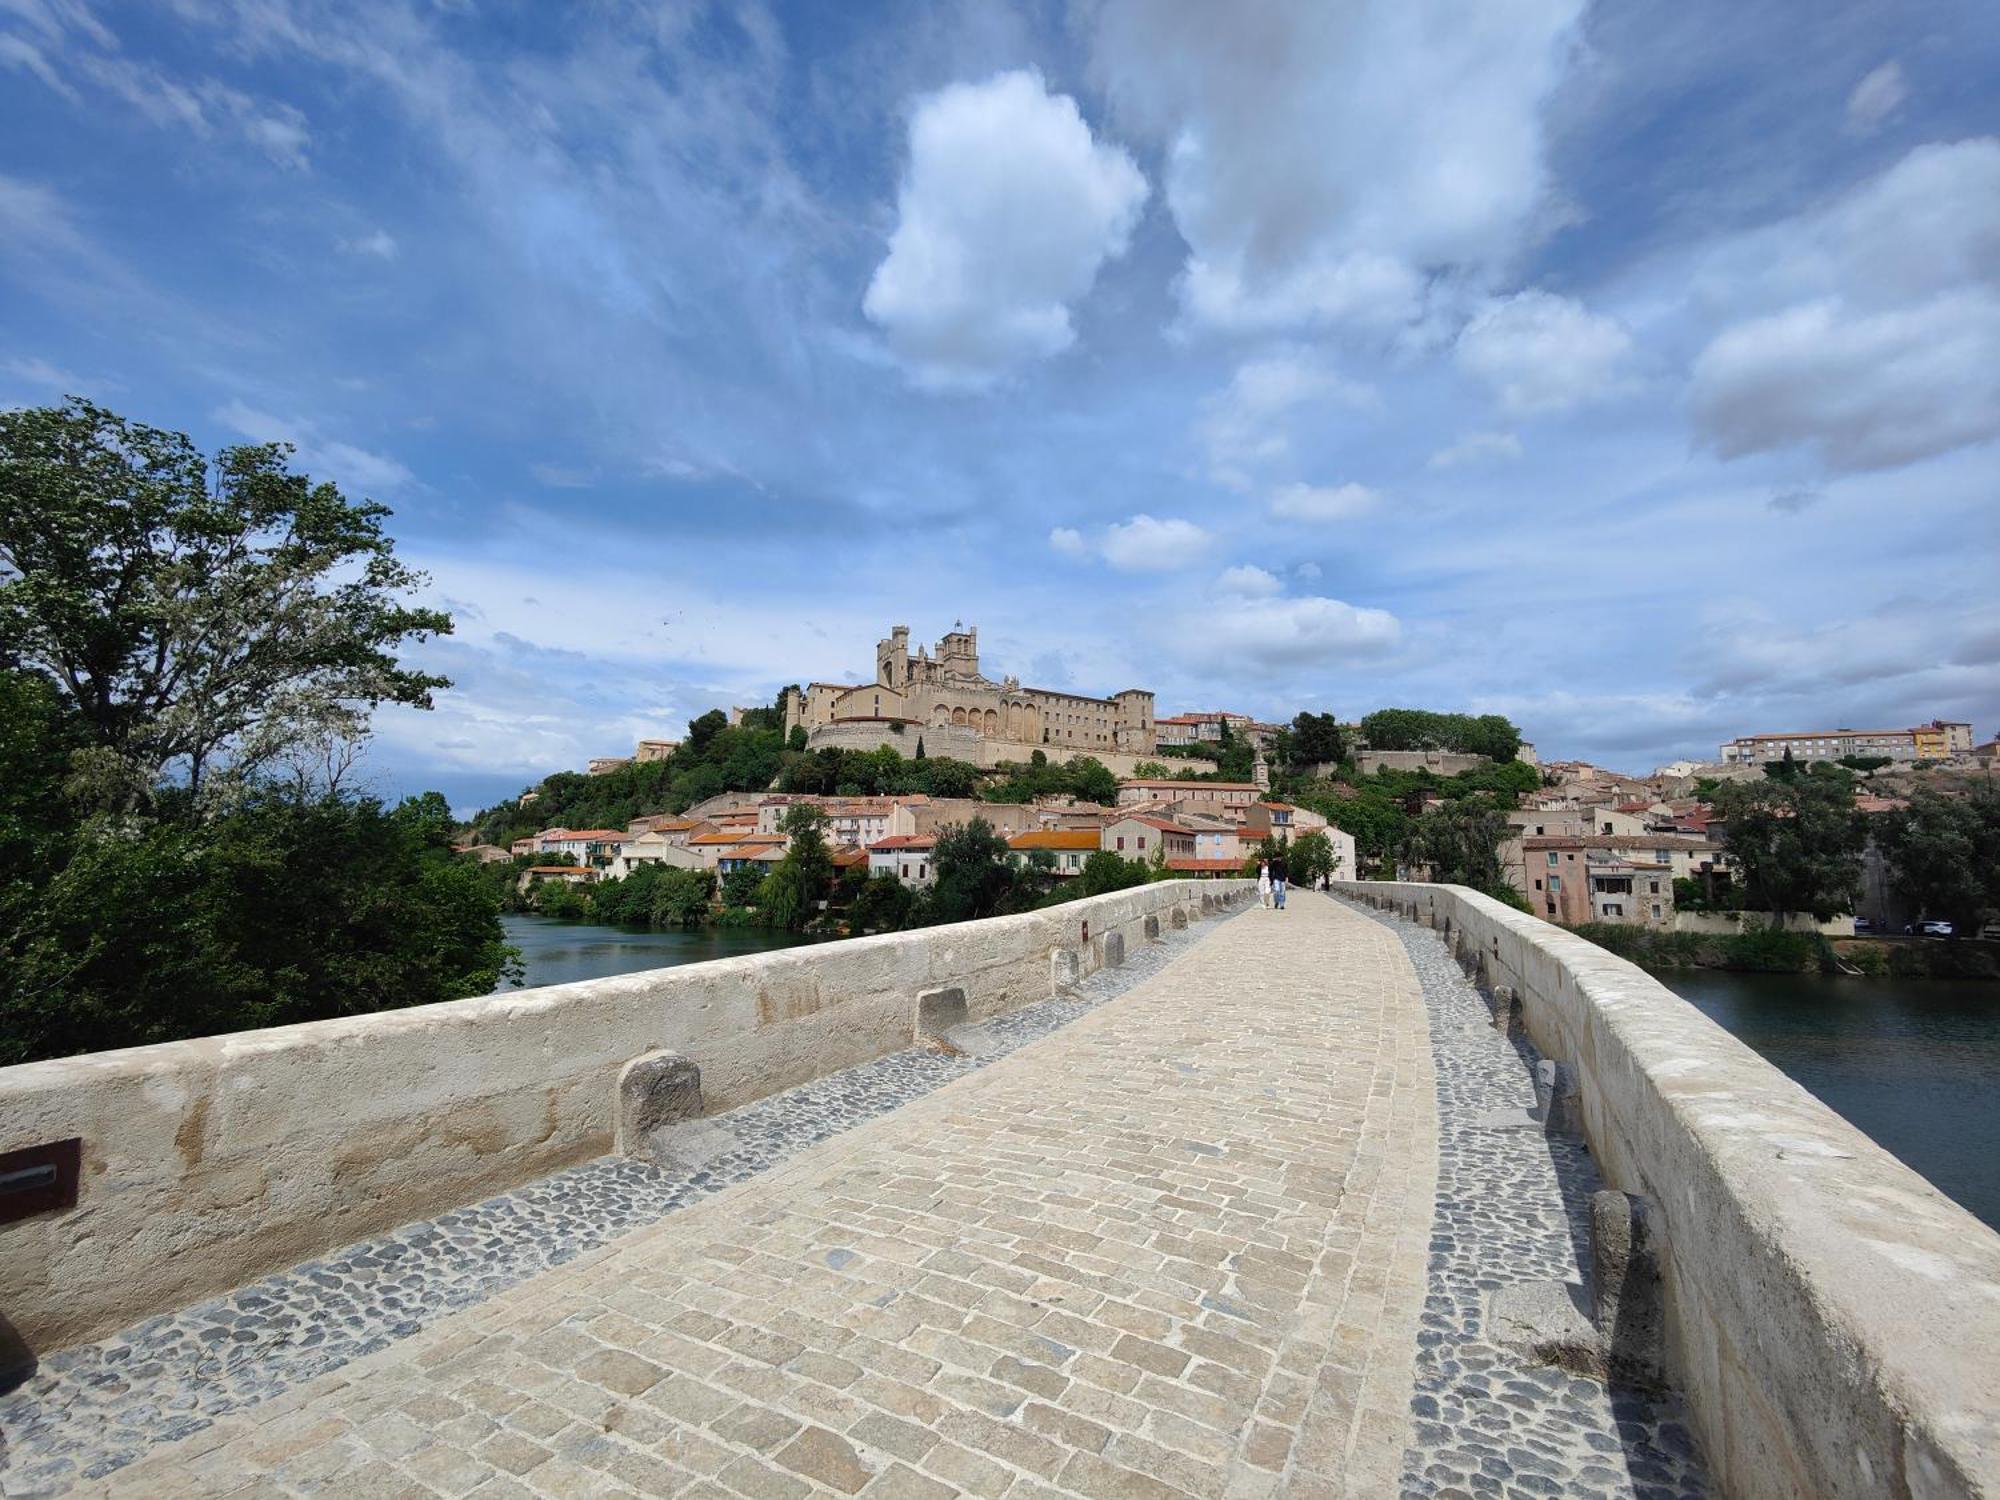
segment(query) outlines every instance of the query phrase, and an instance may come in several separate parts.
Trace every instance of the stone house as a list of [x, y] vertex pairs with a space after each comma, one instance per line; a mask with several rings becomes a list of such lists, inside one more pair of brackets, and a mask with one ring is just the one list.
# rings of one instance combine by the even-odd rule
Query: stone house
[[1028, 856], [1036, 850], [1047, 850], [1055, 859], [1054, 874], [1066, 878], [1079, 874], [1091, 853], [1098, 852], [1101, 846], [1101, 829], [1057, 829], [1035, 830], [1014, 835], [1008, 839], [1009, 848], [1017, 863], [1025, 863]]
[[934, 834], [891, 834], [867, 847], [869, 875], [890, 874], [912, 888], [925, 888], [935, 881], [933, 859], [936, 842]]
[[1129, 814], [1106, 820], [1099, 833], [1099, 848], [1129, 859], [1150, 860], [1163, 850], [1166, 860], [1195, 858], [1196, 842], [1193, 833], [1172, 821], [1154, 816]]

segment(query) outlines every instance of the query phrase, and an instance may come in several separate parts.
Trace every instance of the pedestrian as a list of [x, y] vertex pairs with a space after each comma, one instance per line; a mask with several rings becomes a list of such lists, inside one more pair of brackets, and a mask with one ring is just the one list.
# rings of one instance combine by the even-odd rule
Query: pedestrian
[[1287, 886], [1287, 869], [1284, 853], [1280, 850], [1269, 862], [1269, 874], [1273, 901], [1276, 909], [1281, 910], [1285, 909]]
[[1260, 904], [1268, 909], [1272, 904], [1272, 880], [1269, 863], [1260, 863], [1258, 878], [1258, 888]]

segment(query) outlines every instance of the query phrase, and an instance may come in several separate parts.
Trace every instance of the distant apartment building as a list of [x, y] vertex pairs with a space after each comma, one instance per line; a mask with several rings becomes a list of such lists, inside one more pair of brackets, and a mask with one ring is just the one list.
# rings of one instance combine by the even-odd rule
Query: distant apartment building
[[1150, 860], [1160, 853], [1167, 860], [1196, 858], [1196, 838], [1193, 832], [1168, 819], [1142, 814], [1130, 814], [1106, 819], [1101, 830], [1099, 848], [1128, 859]]
[[1038, 830], [1016, 834], [1007, 840], [1011, 857], [1016, 864], [1025, 863], [1035, 851], [1046, 851], [1054, 860], [1053, 873], [1064, 878], [1079, 875], [1090, 854], [1098, 852], [1101, 841], [1101, 829], [1086, 829], [1056, 829]]
[[1225, 724], [1232, 738], [1245, 739], [1258, 744], [1266, 743], [1283, 726], [1259, 721], [1248, 715], [1226, 711], [1184, 713], [1156, 720], [1157, 744], [1182, 747], [1221, 742]]
[[868, 845], [869, 876], [888, 874], [914, 889], [926, 887], [934, 881], [933, 859], [937, 838], [928, 834], [895, 834]]
[[636, 762], [647, 763], [667, 760], [679, 747], [679, 740], [654, 738], [656, 739], [642, 739], [637, 742], [633, 758]]
[[1934, 720], [1922, 725], [1901, 729], [1788, 732], [1741, 736], [1721, 745], [1721, 759], [1726, 766], [1743, 766], [1783, 760], [1788, 752], [1796, 761], [1838, 760], [1845, 757], [1885, 757], [1900, 764], [1921, 760], [1942, 760], [1973, 752], [1972, 726], [1968, 723]]
[[1177, 809], [1239, 819], [1245, 810], [1262, 798], [1264, 791], [1253, 782], [1211, 782], [1184, 780], [1128, 778], [1120, 781], [1118, 799], [1121, 810], [1140, 803], [1172, 803]]
[[1692, 878], [1727, 865], [1726, 852], [1708, 840], [1667, 835], [1589, 834], [1524, 837], [1502, 851], [1507, 878], [1524, 897], [1535, 914], [1566, 926], [1595, 921], [1671, 927], [1674, 919], [1673, 879]]

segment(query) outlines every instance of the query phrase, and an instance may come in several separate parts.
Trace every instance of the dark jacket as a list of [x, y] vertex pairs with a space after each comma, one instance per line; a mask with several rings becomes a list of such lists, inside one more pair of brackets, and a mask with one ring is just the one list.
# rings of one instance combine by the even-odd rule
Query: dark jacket
[[1272, 858], [1268, 863], [1270, 878], [1275, 882], [1289, 880], [1285, 859], [1281, 856]]

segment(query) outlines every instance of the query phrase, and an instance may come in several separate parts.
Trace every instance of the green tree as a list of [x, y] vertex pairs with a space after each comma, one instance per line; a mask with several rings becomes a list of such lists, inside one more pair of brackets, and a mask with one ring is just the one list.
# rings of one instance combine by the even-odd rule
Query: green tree
[[192, 790], [191, 810], [207, 813], [218, 778], [240, 788], [294, 751], [362, 735], [369, 710], [385, 702], [427, 707], [446, 679], [401, 665], [398, 648], [452, 630], [448, 614], [400, 602], [425, 581], [395, 558], [381, 504], [349, 501], [334, 485], [291, 472], [289, 444], [223, 448], [211, 467], [186, 436], [134, 423], [74, 397], [63, 406], [0, 412], [0, 659], [46, 674], [88, 740], [72, 757], [72, 785], [101, 807], [149, 807], [169, 775]]
[[725, 907], [738, 909], [750, 907], [756, 903], [766, 874], [759, 866], [753, 864], [733, 870], [721, 878], [720, 885], [721, 900]]
[[1337, 763], [1346, 759], [1346, 747], [1344, 737], [1335, 716], [1331, 713], [1319, 714], [1301, 712], [1293, 719], [1287, 746], [1290, 764], [1305, 766]]
[[1114, 774], [1094, 757], [1082, 756], [1074, 759], [1068, 763], [1068, 791], [1079, 800], [1110, 806], [1116, 804], [1118, 799], [1118, 782]]
[[[803, 725], [793, 725], [787, 737], [787, 748], [793, 752], [803, 752], [807, 750], [808, 744], [808, 733]], [[921, 754], [921, 741], [918, 749]]]
[[1978, 931], [1987, 914], [2000, 908], [2000, 791], [1988, 785], [1960, 797], [1946, 796], [1926, 787], [1911, 793], [1908, 807], [1874, 817], [1873, 834], [1890, 869], [1892, 885], [1898, 896], [1923, 916], [1952, 921], [1955, 937]]
[[1015, 878], [1006, 841], [984, 817], [975, 817], [965, 823], [946, 826], [937, 836], [932, 863], [934, 879], [926, 898], [926, 915], [931, 922], [943, 923], [976, 919], [998, 914], [1014, 892]]
[[1510, 831], [1504, 815], [1482, 798], [1475, 797], [1441, 804], [1409, 820], [1399, 856], [1406, 864], [1428, 867], [1432, 881], [1468, 886], [1492, 896], [1507, 888], [1499, 857], [1499, 847]]
[[864, 882], [849, 907], [849, 922], [855, 934], [900, 930], [909, 923], [914, 903], [913, 893], [893, 874], [885, 871], [877, 873]]
[[689, 927], [699, 925], [707, 918], [715, 887], [714, 875], [706, 870], [663, 867], [655, 884], [650, 921], [654, 928]]
[[1714, 809], [1727, 826], [1726, 845], [1743, 879], [1745, 908], [1776, 914], [1807, 911], [1821, 921], [1851, 910], [1861, 881], [1861, 857], [1867, 836], [1864, 821], [1853, 805], [1852, 776], [1829, 767], [1824, 771], [1804, 771], [1787, 760], [1762, 781], [1730, 783], [1719, 790]]
[[[1323, 831], [1313, 830], [1295, 837], [1289, 848], [1288, 866], [1292, 882], [1302, 887], [1311, 888], [1323, 877], [1331, 878], [1335, 873], [1334, 867], [1336, 856], [1332, 842]], [[1350, 879], [1352, 872], [1345, 872]]]
[[763, 883], [757, 898], [760, 913], [767, 924], [792, 930], [802, 929], [816, 914], [817, 905], [833, 876], [833, 865], [824, 837], [824, 818], [817, 808], [809, 804], [795, 804], [788, 809], [781, 826], [790, 839], [786, 854]]

